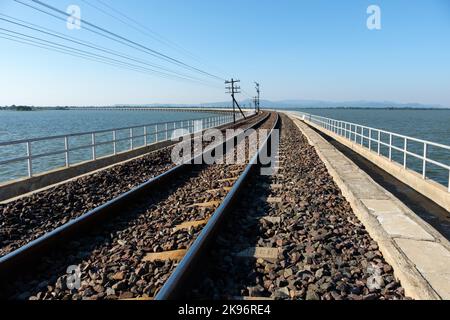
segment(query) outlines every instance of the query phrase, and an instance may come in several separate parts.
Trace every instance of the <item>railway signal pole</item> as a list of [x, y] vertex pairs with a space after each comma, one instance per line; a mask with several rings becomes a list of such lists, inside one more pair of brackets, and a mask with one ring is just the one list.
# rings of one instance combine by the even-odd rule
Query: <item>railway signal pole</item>
[[260, 112], [260, 84], [257, 82], [255, 82], [257, 94], [256, 100], [257, 98], [257, 112]]
[[236, 80], [232, 78], [231, 81], [225, 81], [225, 84], [231, 86], [226, 86], [226, 88], [228, 91], [227, 93], [231, 94], [233, 106], [233, 121], [235, 124], [236, 120], [236, 115], [235, 111], [236, 105], [245, 119], [246, 117], [239, 105], [239, 104], [235, 98], [235, 94], [240, 93], [242, 92], [240, 90], [241, 88], [235, 84], [240, 82], [240, 80]]

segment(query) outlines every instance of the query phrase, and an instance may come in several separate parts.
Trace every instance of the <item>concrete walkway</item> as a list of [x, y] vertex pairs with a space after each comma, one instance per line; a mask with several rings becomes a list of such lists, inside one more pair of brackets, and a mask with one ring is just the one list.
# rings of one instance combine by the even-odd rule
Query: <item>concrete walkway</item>
[[378, 244], [387, 262], [393, 266], [396, 276], [404, 288], [407, 296], [416, 299], [450, 299], [450, 243], [433, 228], [419, 217], [395, 197], [375, 182], [363, 171], [298, 117], [288, 113], [316, 151], [337, 184], [352, 207], [354, 212], [365, 226], [372, 237]]

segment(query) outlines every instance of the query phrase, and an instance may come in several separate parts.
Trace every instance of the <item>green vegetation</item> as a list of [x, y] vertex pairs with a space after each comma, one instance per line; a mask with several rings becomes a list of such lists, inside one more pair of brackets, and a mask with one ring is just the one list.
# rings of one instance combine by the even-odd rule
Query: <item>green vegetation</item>
[[34, 109], [34, 107], [28, 106], [21, 106], [11, 105], [13, 106], [0, 107], [0, 110], [20, 111], [33, 111]]
[[25, 106], [21, 106], [11, 105], [13, 106], [8, 106], [0, 107], [0, 112], [1, 110], [6, 111], [33, 111], [52, 110], [67, 110], [70, 108], [68, 107], [59, 107], [61, 106], [55, 107], [43, 107]]

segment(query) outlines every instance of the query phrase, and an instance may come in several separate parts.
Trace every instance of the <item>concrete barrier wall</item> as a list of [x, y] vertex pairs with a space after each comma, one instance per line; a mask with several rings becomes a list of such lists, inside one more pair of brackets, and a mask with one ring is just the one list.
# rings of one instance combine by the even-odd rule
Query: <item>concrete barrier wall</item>
[[402, 166], [363, 147], [359, 144], [351, 141], [309, 121], [297, 116], [297, 118], [302, 120], [310, 126], [331, 137], [340, 143], [344, 145], [373, 163], [402, 182], [408, 185], [420, 193], [448, 211], [450, 211], [450, 194], [446, 188], [438, 183], [431, 180], [426, 180], [419, 174], [413, 171], [406, 169]]

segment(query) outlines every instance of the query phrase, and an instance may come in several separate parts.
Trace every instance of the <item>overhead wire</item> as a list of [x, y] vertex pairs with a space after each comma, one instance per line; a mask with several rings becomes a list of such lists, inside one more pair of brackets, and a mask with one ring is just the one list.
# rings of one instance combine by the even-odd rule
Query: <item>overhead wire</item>
[[127, 69], [149, 74], [156, 74], [165, 78], [167, 78], [192, 82], [219, 89], [220, 87], [199, 81], [195, 81], [191, 79], [164, 73], [159, 71], [115, 59], [72, 47], [60, 44], [40, 38], [32, 36], [4, 28], [0, 28], [0, 31], [7, 31], [0, 34], [6, 35], [12, 38], [23, 40], [36, 45], [45, 46], [47, 50], [50, 48], [56, 50], [60, 51], [68, 52], [79, 57], [88, 57], [92, 60], [105, 63], [119, 67], [123, 67]]
[[[108, 12], [86, 0], [80, 0], [92, 7], [106, 15], [111, 17], [130, 27], [151, 38], [154, 39], [167, 46], [202, 64], [206, 66], [210, 63], [205, 63], [203, 59], [181, 46], [177, 44], [169, 39], [156, 32], [147, 26], [132, 18], [127, 15], [101, 0], [96, 0], [96, 1], [116, 14], [124, 18], [122, 19]], [[224, 73], [226, 73], [218, 67], [214, 65], [210, 65], [215, 69]], [[131, 22], [131, 24], [124, 20], [125, 19]]]
[[[79, 57], [90, 57], [90, 60], [100, 61], [134, 70], [139, 70], [142, 72], [148, 72], [166, 77], [171, 77], [179, 80], [196, 82], [216, 88], [220, 88], [205, 81], [207, 80], [197, 78], [187, 74], [167, 68], [165, 66], [154, 64], [118, 51], [106, 48], [93, 43], [72, 37], [63, 34], [28, 22], [27, 26], [19, 23], [0, 18], [2, 20], [26, 28], [86, 47], [124, 59], [165, 71], [156, 70], [111, 58], [76, 48], [64, 46], [57, 43], [47, 42], [46, 44], [56, 46], [67, 53], [67, 49]], [[69, 14], [42, 1], [38, 0], [28, 0], [46, 9], [45, 10], [25, 2], [27, 0], [12, 0], [18, 3], [45, 14], [66, 22], [68, 17], [73, 18], [83, 24], [83, 29], [139, 51], [186, 69], [216, 80], [225, 81], [222, 77], [203, 70], [142, 44], [81, 18], [73, 17]], [[163, 37], [137, 21], [115, 9], [101, 0], [97, 0], [99, 3], [137, 25], [136, 27], [120, 18], [105, 11], [97, 6], [82, 0], [83, 2], [112, 17], [118, 20], [132, 28], [149, 36], [170, 47], [175, 48], [179, 51], [183, 51], [193, 58], [196, 57], [180, 46]], [[252, 97], [246, 90], [241, 90], [248, 98], [252, 99]], [[8, 16], [23, 23], [27, 22]], [[149, 32], [146, 32], [138, 28], [144, 29]], [[57, 14], [65, 16], [65, 18], [57, 15]], [[43, 38], [39, 41], [46, 41]], [[23, 36], [30, 37], [28, 34]]]
[[[100, 31], [102, 36], [108, 35], [110, 39], [120, 40], [127, 43], [127, 45], [132, 45], [133, 49], [137, 47], [143, 50], [147, 53], [153, 56], [168, 62], [199, 73], [209, 76], [218, 80], [223, 81], [224, 79], [219, 76], [213, 74], [190, 65], [184, 62], [169, 56], [165, 54], [125, 37], [118, 34], [103, 27], [97, 25], [91, 22], [81, 18], [73, 17], [69, 14], [50, 5], [41, 1], [37, 0], [29, 0], [36, 4], [41, 5], [40, 6], [64, 16], [72, 18], [78, 21], [84, 25], [86, 25]], [[24, 5], [24, 2], [19, 0], [14, 0], [14, 1]], [[39, 11], [47, 13], [47, 11], [39, 10]], [[28, 5], [30, 7], [36, 9], [35, 7]]]
[[[143, 64], [151, 67], [160, 69], [164, 71], [168, 72], [198, 81], [202, 81], [202, 79], [196, 78], [189, 75], [166, 68], [162, 66], [153, 64], [143, 60], [127, 55], [123, 53], [100, 46], [83, 40], [68, 36], [63, 34], [35, 24], [0, 13], [1, 16], [7, 17], [10, 19], [0, 18], [0, 21], [4, 21], [21, 27], [58, 38], [67, 41], [90, 48], [106, 53], [122, 58]], [[16, 21], [8, 20], [12, 19]]]

